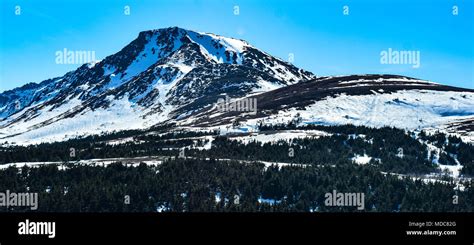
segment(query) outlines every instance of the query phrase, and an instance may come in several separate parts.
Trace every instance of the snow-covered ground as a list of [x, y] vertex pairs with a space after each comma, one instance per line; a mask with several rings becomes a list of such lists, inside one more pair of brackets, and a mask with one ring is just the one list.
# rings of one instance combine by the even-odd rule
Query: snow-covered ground
[[272, 133], [263, 132], [258, 134], [252, 134], [244, 136], [240, 136], [232, 137], [230, 139], [239, 141], [245, 144], [251, 142], [270, 143], [275, 143], [281, 140], [289, 142], [293, 139], [298, 138], [317, 138], [326, 136], [330, 136], [331, 134], [324, 131], [316, 130], [287, 130], [283, 131]]
[[395, 176], [399, 179], [409, 178], [410, 179], [414, 181], [418, 181], [417, 180], [421, 181], [426, 184], [432, 183], [436, 183], [447, 184], [454, 183], [455, 185], [454, 190], [464, 191], [465, 190], [465, 186], [463, 182], [473, 180], [470, 178], [457, 178], [459, 177], [453, 178], [454, 182], [443, 180], [441, 175], [437, 174], [432, 174], [421, 176], [414, 176], [402, 174], [394, 173], [382, 172], [383, 175], [390, 175]]
[[369, 156], [365, 154], [363, 155], [357, 155], [351, 159], [354, 161], [354, 162], [360, 165], [364, 165], [369, 163], [372, 158], [373, 157], [369, 157]]
[[439, 164], [438, 167], [443, 171], [447, 171], [449, 175], [453, 177], [454, 178], [458, 178], [461, 170], [462, 170], [463, 166], [459, 164], [455, 165], [445, 165]]
[[[142, 108], [133, 104], [124, 96], [123, 98], [114, 100], [110, 108], [101, 108], [94, 110], [87, 110], [79, 114], [72, 118], [65, 118], [44, 126], [36, 128], [34, 126], [42, 122], [48, 121], [52, 116], [48, 113], [41, 113], [36, 117], [30, 120], [20, 123], [16, 123], [0, 131], [9, 135], [20, 133], [20, 134], [7, 139], [9, 143], [14, 143], [20, 145], [38, 144], [44, 142], [61, 141], [67, 139], [74, 138], [79, 136], [130, 129], [141, 129], [150, 127], [158, 122], [165, 120], [160, 114], [156, 113], [145, 119], [140, 116], [150, 110], [147, 108]], [[54, 110], [61, 111], [66, 111], [74, 106], [66, 104]]]
[[[403, 90], [392, 93], [379, 93], [372, 90], [373, 94], [352, 96], [344, 94], [339, 95], [335, 97], [328, 97], [322, 100], [316, 102], [302, 110], [294, 108], [282, 110], [277, 114], [261, 118], [248, 120], [244, 126], [258, 125], [258, 121], [262, 120], [266, 124], [274, 124], [287, 123], [295, 119], [299, 115], [303, 124], [334, 125], [342, 125], [349, 124], [372, 127], [377, 127], [390, 126], [413, 131], [422, 129], [433, 130], [446, 128], [449, 123], [474, 118], [474, 93], [468, 92], [435, 91], [431, 90]], [[471, 142], [474, 140], [474, 132], [465, 132], [466, 134], [462, 139]]]
[[281, 200], [277, 200], [268, 198], [262, 198], [261, 195], [258, 199], [258, 203], [262, 204], [266, 204], [273, 205], [281, 203]]
[[[160, 164], [164, 161], [156, 159], [152, 157], [136, 157], [134, 158], [114, 158], [94, 159], [82, 160], [71, 162], [72, 164], [87, 165], [106, 166], [116, 162], [123, 161], [130, 162], [132, 166], [137, 166], [141, 163], [145, 163], [146, 165], [155, 166]], [[25, 166], [32, 167], [39, 167], [43, 165], [48, 165], [53, 164], [58, 165], [60, 169], [64, 169], [66, 167], [62, 164], [65, 162], [18, 162], [14, 163], [0, 164], [0, 170], [5, 169], [9, 167], [14, 167], [21, 168]]]

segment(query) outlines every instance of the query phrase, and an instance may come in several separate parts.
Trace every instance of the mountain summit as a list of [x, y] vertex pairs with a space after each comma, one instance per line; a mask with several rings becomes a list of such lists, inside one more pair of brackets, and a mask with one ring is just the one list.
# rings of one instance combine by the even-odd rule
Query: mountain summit
[[85, 64], [61, 77], [50, 79], [37, 84], [29, 84], [0, 94], [0, 139], [31, 143], [37, 143], [43, 140], [60, 140], [80, 135], [98, 133], [115, 130], [146, 128], [168, 120], [178, 119], [215, 103], [218, 96], [241, 97], [266, 91], [315, 78], [315, 74], [298, 68], [287, 62], [269, 55], [244, 41], [208, 33], [203, 33], [173, 27], [140, 32], [137, 38], [118, 52], [92, 64]]

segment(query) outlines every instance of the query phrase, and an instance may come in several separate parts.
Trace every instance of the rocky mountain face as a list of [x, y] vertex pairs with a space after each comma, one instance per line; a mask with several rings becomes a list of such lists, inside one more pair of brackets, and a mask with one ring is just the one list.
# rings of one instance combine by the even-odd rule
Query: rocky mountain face
[[175, 27], [141, 32], [136, 39], [117, 53], [107, 57], [99, 62], [83, 65], [76, 70], [57, 78], [47, 80], [37, 84], [32, 83], [0, 94], [0, 138], [24, 142], [38, 142], [39, 138], [54, 140], [59, 140], [77, 135], [98, 133], [107, 131], [149, 127], [164, 121], [178, 119], [215, 103], [217, 96], [227, 96], [237, 98], [316, 78], [314, 74], [298, 68], [289, 63], [269, 55], [244, 41], [207, 33], [200, 33]]

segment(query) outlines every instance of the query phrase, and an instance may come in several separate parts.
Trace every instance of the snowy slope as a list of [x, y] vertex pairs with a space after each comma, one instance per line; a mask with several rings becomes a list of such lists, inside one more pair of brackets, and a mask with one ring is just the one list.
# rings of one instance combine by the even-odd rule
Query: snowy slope
[[470, 143], [474, 141], [474, 134], [470, 128], [474, 119], [474, 91], [472, 90], [445, 86], [430, 82], [406, 77], [382, 75], [361, 75], [359, 76], [349, 76], [322, 78], [285, 87], [251, 97], [258, 101], [258, 112], [255, 116], [234, 112], [223, 113], [215, 110], [210, 110], [186, 121], [182, 124], [204, 126], [230, 125], [234, 119], [238, 118], [242, 127], [253, 127], [260, 124], [285, 124], [297, 120], [299, 124], [340, 125], [349, 124], [376, 127], [390, 126], [410, 130], [440, 130], [444, 132], [457, 134]]
[[336, 97], [328, 97], [322, 100], [318, 101], [302, 110], [294, 108], [280, 112], [274, 117], [278, 118], [283, 116], [291, 118], [295, 117], [298, 112], [301, 115], [303, 123], [312, 124], [346, 124], [363, 125], [376, 127], [391, 126], [411, 130], [425, 128], [435, 128], [453, 121], [474, 117], [474, 93], [464, 92], [437, 91], [421, 90], [402, 90], [394, 93], [378, 93], [375, 91], [370, 95], [359, 95], [353, 96], [345, 94], [341, 94]]

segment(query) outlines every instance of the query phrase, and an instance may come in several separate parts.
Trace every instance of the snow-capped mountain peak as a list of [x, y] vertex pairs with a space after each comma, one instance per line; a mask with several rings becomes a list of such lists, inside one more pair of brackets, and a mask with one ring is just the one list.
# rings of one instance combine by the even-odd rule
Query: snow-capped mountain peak
[[[45, 139], [59, 140], [79, 135], [132, 128], [145, 128], [164, 121], [177, 118], [192, 111], [197, 111], [214, 103], [217, 95], [224, 94], [233, 97], [239, 97], [315, 78], [313, 74], [267, 54], [242, 40], [207, 33], [197, 32], [176, 27], [171, 27], [140, 32], [137, 38], [118, 52], [97, 62], [85, 64], [61, 77], [47, 80], [38, 84], [30, 84], [0, 94], [0, 138], [32, 143]], [[129, 120], [135, 123], [123, 123]]]

